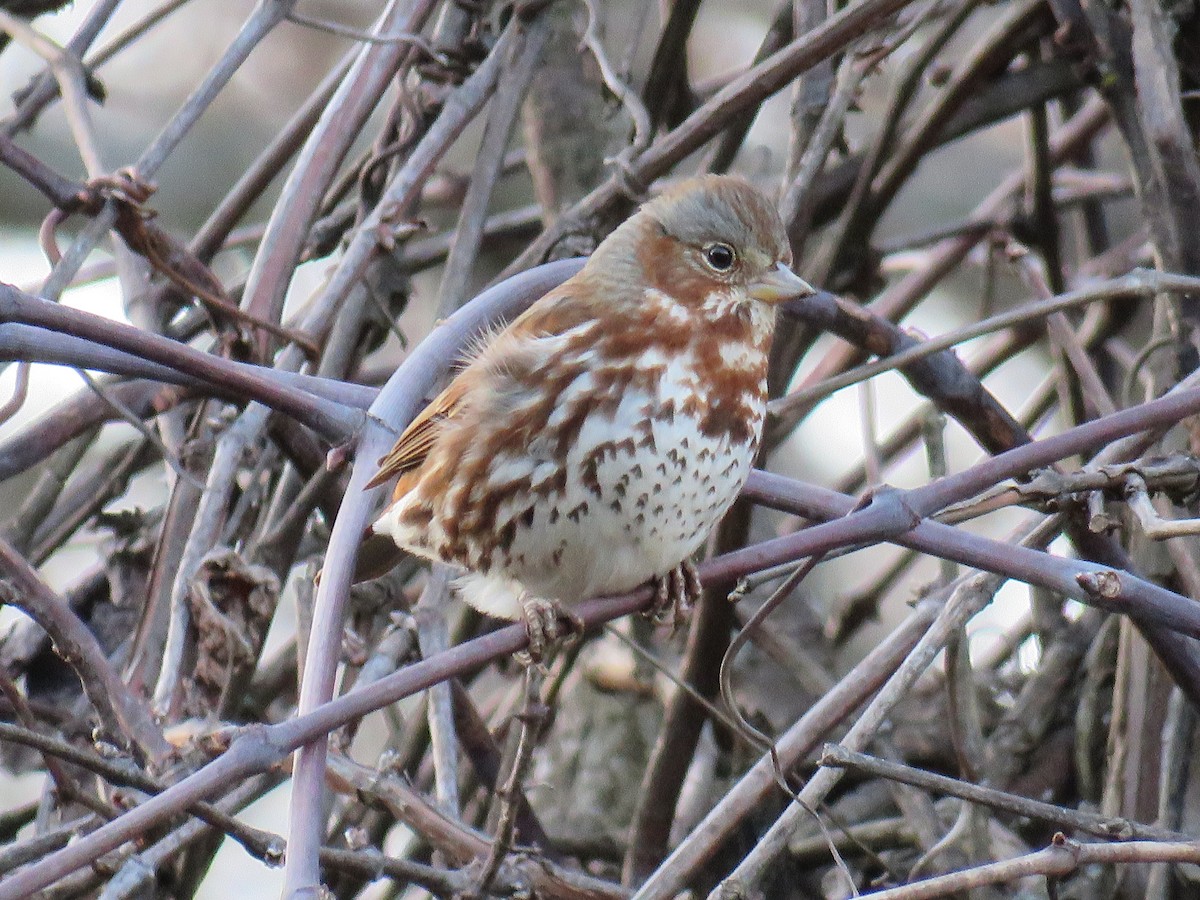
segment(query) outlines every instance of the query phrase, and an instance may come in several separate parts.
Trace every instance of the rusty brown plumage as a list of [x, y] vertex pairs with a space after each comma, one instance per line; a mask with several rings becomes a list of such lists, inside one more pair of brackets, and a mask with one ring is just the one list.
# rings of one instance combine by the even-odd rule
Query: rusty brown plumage
[[[647, 204], [600, 245], [584, 269], [489, 340], [443, 392], [414, 420], [383, 460], [372, 485], [400, 476], [390, 503], [371, 530], [406, 550], [465, 569], [459, 586], [466, 601], [495, 616], [529, 619], [549, 601], [573, 602], [591, 595], [626, 590], [682, 567], [738, 494], [758, 445], [765, 410], [766, 368], [776, 301], [812, 290], [789, 270], [790, 254], [782, 225], [771, 203], [742, 179], [707, 176], [686, 182]], [[664, 584], [693, 585], [695, 580], [676, 576]]]

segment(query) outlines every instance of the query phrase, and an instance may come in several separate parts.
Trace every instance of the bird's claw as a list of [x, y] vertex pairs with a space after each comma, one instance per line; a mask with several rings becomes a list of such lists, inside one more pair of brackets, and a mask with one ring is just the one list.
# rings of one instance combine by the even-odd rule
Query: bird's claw
[[689, 560], [685, 560], [669, 572], [653, 580], [654, 594], [651, 603], [644, 614], [655, 623], [660, 625], [669, 624], [673, 631], [681, 625], [701, 594], [702, 586], [694, 566]]
[[527, 650], [519, 651], [515, 656], [522, 665], [544, 667], [544, 663], [557, 649], [567, 647], [578, 641], [585, 628], [584, 620], [563, 607], [558, 601], [534, 597], [522, 597], [521, 601], [529, 642]]

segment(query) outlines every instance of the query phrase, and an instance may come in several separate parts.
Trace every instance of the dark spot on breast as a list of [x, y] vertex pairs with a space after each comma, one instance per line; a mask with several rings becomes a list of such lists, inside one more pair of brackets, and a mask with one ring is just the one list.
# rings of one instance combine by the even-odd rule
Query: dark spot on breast
[[426, 528], [431, 524], [433, 513], [432, 507], [425, 503], [421, 503], [410, 507], [404, 511], [401, 520], [405, 525], [416, 528]]
[[595, 497], [600, 498], [602, 493], [598, 477], [598, 471], [599, 461], [594, 451], [586, 457], [582, 464], [581, 480], [583, 484]]
[[516, 520], [509, 520], [498, 532], [496, 538], [496, 542], [500, 549], [507, 551], [510, 549], [516, 534]]

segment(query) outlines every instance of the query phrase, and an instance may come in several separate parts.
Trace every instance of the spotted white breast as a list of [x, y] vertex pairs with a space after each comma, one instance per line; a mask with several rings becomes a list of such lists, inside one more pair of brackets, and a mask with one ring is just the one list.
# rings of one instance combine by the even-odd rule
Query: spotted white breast
[[[771, 325], [769, 317], [715, 306], [686, 314], [743, 320], [745, 339], [730, 341], [688, 322], [686, 342], [645, 339], [634, 356], [626, 350], [631, 335], [605, 333], [605, 323], [589, 322], [559, 334], [524, 340], [519, 348], [491, 345], [485, 354], [494, 354], [491, 390], [477, 392], [479, 407], [455, 416], [438, 440], [460, 444], [453, 465], [427, 475], [374, 525], [410, 552], [463, 566], [467, 571], [460, 583], [463, 598], [486, 614], [520, 619], [522, 593], [571, 603], [590, 596], [629, 590], [676, 567], [697, 549], [737, 496], [757, 451], [765, 410], [766, 353]], [[662, 316], [679, 316], [678, 306], [665, 297], [650, 295], [646, 309], [662, 306]]]

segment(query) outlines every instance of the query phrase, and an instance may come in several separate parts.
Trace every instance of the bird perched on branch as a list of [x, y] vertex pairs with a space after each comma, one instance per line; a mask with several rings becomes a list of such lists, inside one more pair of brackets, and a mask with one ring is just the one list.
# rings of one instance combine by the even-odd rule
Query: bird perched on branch
[[442, 393], [411, 423], [381, 462], [372, 487], [399, 476], [390, 503], [369, 530], [370, 540], [389, 539], [406, 551], [465, 569], [458, 585], [464, 599], [485, 614], [526, 622], [535, 659], [550, 641], [564, 636], [572, 602], [655, 583], [654, 613], [663, 615], [695, 599], [700, 587], [689, 559], [740, 493], [759, 445], [766, 406], [768, 355], [778, 302], [814, 292], [792, 269], [786, 231], [773, 204], [746, 181], [731, 176], [703, 176], [683, 182], [645, 204], [598, 246], [583, 269], [487, 341]]

